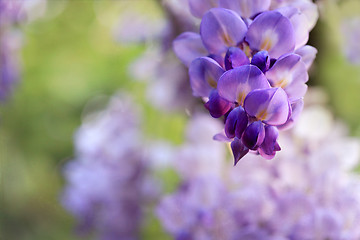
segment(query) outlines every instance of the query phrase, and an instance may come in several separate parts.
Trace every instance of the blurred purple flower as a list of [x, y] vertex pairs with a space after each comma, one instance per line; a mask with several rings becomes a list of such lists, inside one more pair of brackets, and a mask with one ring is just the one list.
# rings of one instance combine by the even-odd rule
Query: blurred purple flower
[[[280, 139], [286, 146], [282, 152], [277, 155], [277, 161], [267, 162], [254, 155], [246, 155], [247, 161], [242, 161], [238, 167], [229, 167], [224, 162], [225, 155], [217, 161], [218, 165], [212, 169], [213, 173], [208, 175], [194, 173], [190, 175], [181, 174], [183, 180], [175, 193], [165, 196], [157, 207], [157, 214], [166, 230], [176, 239], [249, 239], [253, 240], [274, 239], [294, 239], [298, 240], [309, 239], [340, 239], [355, 240], [360, 238], [360, 231], [358, 227], [360, 220], [360, 179], [350, 171], [358, 164], [360, 149], [358, 140], [345, 137], [345, 133], [332, 123], [328, 117], [329, 113], [322, 108], [316, 106], [308, 108], [293, 131], [289, 132]], [[307, 127], [309, 132], [315, 133], [314, 129], [321, 129], [325, 125], [329, 126], [316, 136], [304, 133], [299, 135], [297, 128]], [[183, 163], [189, 169], [197, 162], [195, 155], [188, 154]], [[200, 135], [197, 139], [198, 144], [205, 140]], [[177, 170], [182, 172], [186, 167]], [[197, 129], [201, 129], [200, 123]]]
[[76, 158], [65, 166], [65, 174], [68, 184], [63, 194], [62, 203], [79, 221], [79, 231], [83, 233], [94, 231], [99, 239], [138, 239], [144, 204], [154, 199], [160, 190], [149, 174], [149, 166], [144, 157], [144, 145], [141, 138], [139, 127], [139, 116], [134, 108], [134, 104], [125, 98], [113, 97], [107, 109], [83, 124], [76, 134], [75, 139]]
[[[284, 1], [280, 2], [236, 0], [203, 1], [189, 0], [191, 11], [194, 16], [202, 18], [200, 26], [200, 34], [189, 32], [182, 33], [173, 43], [174, 51], [181, 61], [189, 67], [190, 84], [193, 91], [193, 95], [202, 97], [206, 101], [205, 106], [213, 117], [218, 118], [224, 115], [226, 136], [214, 138], [231, 141], [235, 164], [250, 151], [258, 152], [264, 157], [269, 159], [275, 156], [276, 151], [280, 151], [280, 147], [276, 140], [278, 135], [277, 128], [288, 128], [292, 126], [302, 109], [301, 104], [307, 88], [308, 75], [307, 71], [316, 55], [316, 49], [305, 45], [308, 39], [309, 32], [313, 26], [312, 22], [317, 19], [317, 15], [311, 12], [317, 6], [307, 1]], [[243, 114], [231, 113], [242, 109]], [[209, 52], [204, 54], [204, 48]], [[219, 6], [223, 8], [209, 8]], [[307, 15], [301, 11], [308, 11]]]
[[341, 24], [343, 40], [343, 51], [348, 61], [354, 64], [360, 64], [360, 47], [359, 45], [360, 31], [359, 27], [360, 23], [360, 16], [349, 19], [343, 20], [342, 24]]
[[20, 50], [22, 46], [22, 36], [21, 31], [17, 29], [17, 25], [28, 22], [43, 14], [46, 7], [46, 0], [0, 0], [0, 101], [6, 100], [12, 93], [20, 78]]

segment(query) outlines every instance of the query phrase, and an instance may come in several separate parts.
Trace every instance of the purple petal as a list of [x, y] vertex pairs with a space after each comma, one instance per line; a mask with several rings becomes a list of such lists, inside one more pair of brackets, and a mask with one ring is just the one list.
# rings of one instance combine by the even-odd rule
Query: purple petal
[[189, 66], [194, 59], [207, 55], [207, 51], [203, 46], [201, 38], [199, 34], [191, 32], [184, 32], [176, 38], [173, 42], [173, 49], [178, 58], [187, 66]]
[[204, 45], [210, 53], [215, 54], [220, 54], [225, 53], [228, 47], [235, 46], [239, 43], [243, 41], [247, 30], [247, 27], [243, 20], [234, 12], [230, 10], [226, 9], [219, 8], [215, 8], [208, 11], [204, 16], [201, 23], [200, 28], [200, 34]]
[[264, 50], [268, 51], [270, 56], [273, 58], [277, 58], [286, 53], [293, 52], [295, 45], [295, 33], [290, 20], [278, 12], [274, 11], [270, 11], [259, 14], [251, 24], [248, 31], [246, 35], [246, 40], [249, 44], [250, 48], [257, 51]]
[[235, 108], [231, 111], [227, 117], [225, 124], [225, 133], [228, 138], [234, 138], [235, 136], [240, 139], [248, 123], [248, 117], [244, 109], [240, 106], [236, 108]]
[[205, 105], [205, 106], [209, 111], [212, 117], [217, 118], [221, 117], [229, 111], [232, 105], [232, 103], [219, 96], [218, 91], [214, 89], [214, 90], [211, 91], [210, 95], [209, 100]]
[[210, 9], [218, 6], [218, 0], [188, 0], [189, 2], [189, 6], [191, 14], [196, 17], [201, 18], [202, 18], [205, 13]]
[[267, 51], [258, 51], [253, 57], [251, 61], [251, 64], [257, 66], [261, 71], [265, 73], [269, 68], [270, 66], [270, 59], [269, 55]]
[[208, 57], [202, 57], [194, 60], [191, 64], [189, 68], [190, 83], [193, 91], [193, 96], [209, 97], [211, 91], [217, 87], [217, 83], [219, 78], [224, 72], [220, 65], [214, 60]]
[[275, 10], [281, 13], [281, 14], [289, 19], [293, 27], [295, 34], [295, 49], [305, 45], [307, 43], [309, 36], [308, 26], [303, 23], [307, 21], [307, 20], [306, 16], [298, 9], [293, 7], [283, 7]]
[[300, 99], [295, 102], [291, 103], [291, 115], [287, 122], [284, 124], [277, 127], [281, 130], [283, 130], [290, 129], [294, 124], [300, 115], [300, 114], [302, 111], [304, 106], [304, 102], [303, 99]]
[[238, 13], [241, 17], [245, 18], [249, 18], [261, 12], [268, 10], [270, 6], [271, 0], [220, 0], [219, 2], [219, 6], [225, 8], [230, 9]]
[[226, 133], [220, 132], [222, 133], [219, 133], [213, 136], [213, 140], [223, 142], [231, 142], [232, 140], [228, 138], [225, 134]]
[[278, 134], [278, 130], [276, 127], [270, 126], [266, 126], [265, 129], [265, 137], [263, 142], [259, 148], [258, 150], [261, 156], [267, 159], [271, 159], [275, 156], [276, 152], [282, 150], [277, 142]]
[[282, 125], [288, 120], [290, 112], [289, 108], [290, 108], [287, 95], [283, 89], [279, 88], [272, 88], [266, 89], [254, 90], [248, 94], [244, 102], [244, 107], [247, 113], [251, 116], [263, 121], [265, 123], [271, 125]]
[[265, 137], [265, 130], [264, 125], [261, 121], [258, 121], [251, 123], [245, 130], [242, 136], [242, 141], [244, 145], [248, 148], [252, 150], [256, 150], [263, 142]]
[[309, 45], [306, 45], [296, 50], [295, 53], [301, 56], [301, 59], [304, 63], [307, 69], [309, 69], [313, 62], [316, 57], [317, 51], [317, 49]]
[[301, 57], [296, 54], [290, 54], [283, 56], [276, 61], [274, 65], [270, 70], [266, 72], [266, 76], [273, 87], [280, 87], [284, 89], [288, 95], [291, 102], [295, 101], [300, 98], [301, 98], [305, 95], [307, 88], [306, 84], [305, 84], [308, 80], [308, 75], [307, 70], [305, 64], [301, 61]]
[[231, 148], [233, 153], [234, 159], [234, 165], [236, 165], [240, 159], [246, 155], [249, 151], [249, 149], [245, 146], [244, 145], [240, 139], [236, 138], [232, 141], [231, 146]]
[[231, 102], [236, 102], [242, 105], [245, 98], [247, 94], [251, 91], [255, 89], [265, 89], [270, 87], [268, 82], [265, 76], [260, 69], [255, 66], [249, 65], [244, 65], [225, 72], [220, 78], [218, 83], [218, 87], [219, 95]]
[[248, 58], [244, 52], [239, 48], [235, 47], [230, 47], [227, 52], [225, 58], [225, 66], [226, 70], [229, 70], [243, 65], [247, 65], [250, 63]]

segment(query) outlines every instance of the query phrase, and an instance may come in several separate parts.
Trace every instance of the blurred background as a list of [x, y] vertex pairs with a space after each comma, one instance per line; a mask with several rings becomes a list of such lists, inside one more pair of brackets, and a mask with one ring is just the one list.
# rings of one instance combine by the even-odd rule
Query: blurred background
[[[1, 182], [0, 211], [0, 239], [38, 240], [43, 239], [78, 239], [74, 233], [75, 222], [72, 216], [64, 210], [59, 201], [65, 183], [62, 173], [65, 163], [73, 158], [73, 135], [87, 113], [103, 108], [110, 96], [120, 91], [131, 95], [136, 103], [141, 106], [145, 119], [142, 130], [147, 138], [167, 140], [174, 144], [182, 143], [189, 109], [185, 106], [181, 106], [172, 112], [149, 103], [147, 90], [153, 82], [140, 80], [141, 76], [151, 74], [151, 68], [138, 62], [134, 66], [134, 61], [152, 48], [157, 49], [156, 37], [150, 35], [166, 29], [167, 16], [161, 1], [149, 0], [120, 0], [116, 1], [104, 0], [48, 0], [45, 13], [35, 20], [21, 24], [17, 28], [22, 32], [21, 65], [21, 79], [11, 96], [0, 104], [0, 171]], [[324, 0], [317, 1], [320, 7], [320, 18], [310, 37], [309, 44], [318, 48], [318, 54], [310, 73], [309, 85], [318, 87], [324, 90], [327, 96], [324, 100], [337, 119], [344, 121], [348, 126], [352, 136], [360, 136], [360, 56], [350, 56], [352, 52], [359, 52], [360, 46], [357, 41], [351, 46], [351, 35], [355, 30], [348, 29], [349, 22], [360, 18], [360, 0]], [[152, 30], [136, 32], [128, 26], [132, 20], [136, 21], [139, 16], [144, 16], [154, 22], [144, 29]], [[156, 222], [143, 235], [145, 239], [168, 239]], [[134, 10], [138, 11], [132, 17], [130, 13]], [[359, 35], [359, 25], [355, 25], [357, 30]]]

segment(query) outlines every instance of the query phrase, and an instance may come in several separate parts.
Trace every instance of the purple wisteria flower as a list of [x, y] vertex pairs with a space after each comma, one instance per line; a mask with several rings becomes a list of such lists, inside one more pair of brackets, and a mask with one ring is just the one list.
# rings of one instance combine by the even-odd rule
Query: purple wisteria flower
[[139, 239], [139, 231], [145, 204], [153, 200], [159, 192], [159, 187], [149, 173], [149, 164], [145, 159], [140, 131], [139, 115], [136, 111], [132, 102], [123, 97], [113, 97], [107, 109], [83, 124], [77, 132], [75, 138], [75, 147], [76, 155], [75, 159], [66, 165], [65, 174], [68, 184], [63, 194], [62, 200], [63, 204], [79, 221], [79, 233], [95, 233], [98, 239], [110, 240], [127, 239]]
[[[317, 52], [315, 48], [305, 45], [309, 34], [318, 16], [312, 12], [316, 5], [308, 1], [254, 1], [236, 0], [202, 1], [190, 1], [190, 8], [195, 17], [201, 17], [200, 34], [192, 32], [185, 32], [173, 41], [173, 48], [177, 56], [189, 69], [190, 83], [194, 95], [202, 98], [206, 101], [205, 106], [209, 111], [212, 117], [217, 118], [224, 116], [225, 128], [224, 133], [214, 138], [230, 141], [234, 157], [235, 164], [250, 151], [260, 153], [264, 158], [271, 159], [281, 148], [277, 142], [278, 130], [288, 128], [293, 125], [302, 109], [304, 96], [307, 90], [308, 70]], [[220, 8], [210, 8], [218, 5]]]
[[[163, 226], [174, 239], [240, 239], [259, 240], [268, 239], [272, 240], [287, 239], [302, 240], [306, 239], [355, 240], [360, 239], [360, 231], [358, 227], [360, 222], [360, 179], [355, 174], [350, 172], [358, 163], [360, 155], [360, 146], [358, 140], [348, 138], [338, 125], [333, 124], [329, 113], [321, 107], [313, 106], [307, 108], [293, 131], [281, 136], [279, 141], [287, 145], [285, 149], [277, 155], [277, 161], [264, 161], [257, 155], [246, 155], [247, 161], [243, 161], [235, 168], [228, 166], [224, 163], [224, 156], [218, 161], [218, 165], [211, 170], [212, 175], [200, 174], [182, 175], [182, 181], [178, 189], [175, 193], [165, 196], [157, 207], [157, 214]], [[193, 155], [187, 155], [187, 159], [184, 164], [188, 163], [187, 169], [191, 169], [198, 162], [195, 150]], [[314, 134], [306, 134], [295, 129], [305, 127]], [[197, 140], [199, 145], [205, 140], [200, 135]], [[178, 169], [181, 174], [186, 167]], [[322, 129], [320, 134], [313, 129]], [[201, 124], [196, 125], [201, 129]]]

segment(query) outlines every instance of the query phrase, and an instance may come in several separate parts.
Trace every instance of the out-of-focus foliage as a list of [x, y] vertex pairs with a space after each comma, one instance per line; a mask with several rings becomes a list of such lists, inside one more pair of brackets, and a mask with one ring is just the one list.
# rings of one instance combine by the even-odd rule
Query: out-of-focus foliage
[[128, 64], [136, 58], [144, 49], [140, 45], [122, 46], [115, 42], [111, 33], [111, 26], [106, 26], [98, 18], [93, 1], [63, 1], [66, 6], [59, 15], [39, 20], [23, 27], [25, 40], [23, 51], [23, 77], [14, 94], [6, 103], [0, 106], [0, 159], [1, 193], [0, 216], [0, 239], [27, 239], [31, 240], [48, 239], [75, 239], [73, 218], [63, 209], [59, 202], [59, 197], [63, 188], [62, 169], [65, 161], [73, 156], [73, 133], [78, 126], [84, 111], [90, 111], [104, 106], [104, 101], [94, 101], [87, 103], [96, 96], [109, 96], [120, 90], [132, 93], [134, 99], [143, 106], [146, 117], [144, 131], [150, 138], [165, 138], [175, 143], [181, 143], [183, 135], [184, 116], [179, 115], [170, 115], [158, 112], [146, 103], [144, 96], [145, 84], [130, 80], [127, 73]]
[[342, 28], [344, 21], [360, 15], [360, 2], [356, 0], [333, 1], [327, 0], [321, 1], [321, 17], [314, 32], [311, 40], [318, 49], [318, 55], [316, 61], [316, 65], [313, 69], [314, 77], [310, 81], [315, 80], [315, 84], [325, 87], [329, 94], [331, 104], [337, 116], [346, 121], [351, 129], [353, 134], [360, 136], [360, 93], [360, 65], [349, 62], [344, 52], [346, 42], [346, 38], [343, 34]]

